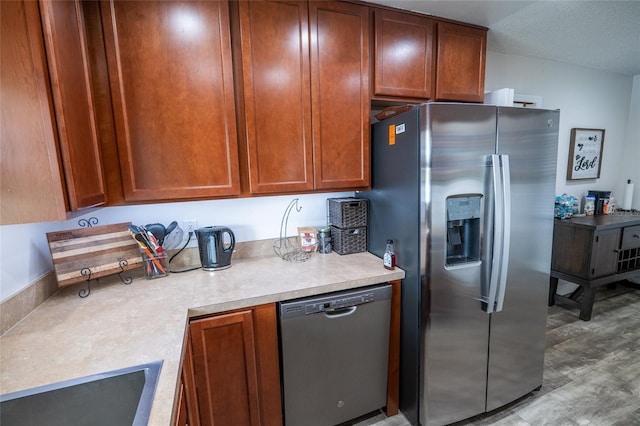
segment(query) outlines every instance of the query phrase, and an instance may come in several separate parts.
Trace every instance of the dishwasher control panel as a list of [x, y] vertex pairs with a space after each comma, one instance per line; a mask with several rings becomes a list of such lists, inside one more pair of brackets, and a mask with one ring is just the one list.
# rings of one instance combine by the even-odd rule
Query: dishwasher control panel
[[344, 297], [322, 302], [310, 303], [305, 305], [305, 314], [313, 314], [325, 311], [340, 309], [371, 302], [374, 300], [374, 293], [367, 293], [361, 295]]
[[345, 291], [287, 301], [278, 303], [279, 316], [281, 320], [339, 310], [359, 305], [366, 304], [382, 300], [391, 299], [391, 285], [385, 284], [361, 288], [361, 289]]

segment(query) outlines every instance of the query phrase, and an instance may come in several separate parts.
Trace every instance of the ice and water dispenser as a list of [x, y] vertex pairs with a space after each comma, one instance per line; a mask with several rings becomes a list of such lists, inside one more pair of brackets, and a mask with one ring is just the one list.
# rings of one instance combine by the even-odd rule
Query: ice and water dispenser
[[447, 226], [447, 235], [446, 266], [458, 266], [470, 263], [476, 263], [480, 261], [480, 230], [481, 194], [470, 195], [466, 194], [447, 197], [446, 204]]

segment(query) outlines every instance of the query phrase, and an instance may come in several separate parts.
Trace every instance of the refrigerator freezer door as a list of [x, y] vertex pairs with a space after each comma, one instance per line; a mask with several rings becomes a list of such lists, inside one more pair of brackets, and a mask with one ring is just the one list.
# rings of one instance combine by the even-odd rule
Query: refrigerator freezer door
[[541, 386], [542, 380], [551, 249], [552, 240], [559, 112], [553, 111], [500, 107], [498, 111], [498, 132], [497, 153], [509, 155], [511, 174], [511, 223], [510, 252], [506, 288], [502, 311], [491, 315], [489, 362], [487, 390], [487, 411], [492, 410], [508, 403]]
[[489, 105], [431, 104], [426, 107], [428, 127], [425, 131], [432, 147], [426, 181], [431, 187], [431, 203], [427, 214], [430, 248], [427, 262], [428, 270], [426, 281], [427, 291], [423, 290], [422, 303], [423, 332], [422, 369], [425, 375], [422, 381], [420, 419], [422, 425], [441, 425], [455, 422], [485, 412], [486, 379], [490, 315], [485, 312], [480, 299], [486, 293], [489, 263], [485, 249], [482, 250], [481, 261], [457, 266], [446, 266], [447, 224], [446, 208], [447, 197], [478, 194], [482, 195], [481, 239], [486, 239], [487, 231], [485, 217], [490, 216], [485, 212], [487, 205], [493, 204], [492, 191], [487, 191], [491, 181], [491, 155], [495, 152], [496, 108]]
[[367, 242], [369, 251], [382, 258], [387, 238], [393, 240], [397, 262], [397, 266], [405, 270], [406, 274], [402, 284], [401, 307], [401, 346], [400, 393], [402, 397], [400, 401], [400, 409], [413, 424], [417, 423], [420, 373], [419, 366], [419, 327], [421, 280], [424, 275], [426, 228], [421, 225], [420, 216], [424, 213], [427, 200], [422, 198], [427, 194], [421, 190], [425, 175], [421, 167], [421, 150], [426, 148], [419, 143], [421, 135], [420, 120], [422, 109], [416, 108], [372, 125], [372, 190], [358, 195], [370, 199], [370, 205], [367, 230], [368, 234]]

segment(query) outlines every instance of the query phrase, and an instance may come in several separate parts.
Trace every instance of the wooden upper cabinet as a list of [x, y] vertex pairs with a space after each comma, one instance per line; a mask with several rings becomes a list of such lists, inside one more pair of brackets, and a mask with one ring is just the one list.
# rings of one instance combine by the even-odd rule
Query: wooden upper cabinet
[[368, 8], [342, 2], [250, 1], [239, 3], [240, 28], [242, 48], [242, 73], [244, 97], [244, 125], [247, 142], [250, 193], [278, 193], [319, 189], [363, 188], [369, 186], [369, 35]]
[[46, 46], [62, 161], [70, 210], [74, 211], [83, 208], [104, 204], [106, 200], [102, 166], [87, 58], [87, 51], [83, 20], [79, 1], [57, 1], [41, 0], [40, 6]]
[[238, 3], [239, 9], [242, 56], [242, 75], [244, 95], [244, 129], [247, 143], [250, 193], [268, 193], [313, 190], [313, 165], [308, 31], [308, 7], [305, 1], [244, 1]]
[[228, 3], [224, 1], [196, 2], [164, 1], [110, 1], [102, 3], [102, 13], [123, 190], [125, 201], [172, 200], [237, 195], [240, 189]]
[[383, 96], [425, 99], [430, 99], [434, 98], [435, 66], [435, 22], [431, 18], [386, 10], [374, 9], [375, 25], [374, 96]]
[[370, 44], [369, 11], [367, 7], [349, 3], [309, 1], [309, 12], [311, 53], [311, 69], [315, 189], [346, 189], [367, 188], [370, 183], [370, 123], [369, 54]]
[[2, 99], [0, 103], [1, 138], [0, 149], [0, 225], [66, 220], [66, 206], [56, 144], [56, 129], [50, 95], [47, 69], [38, 4], [32, 1], [0, 1], [0, 56], [0, 91]]
[[445, 22], [437, 22], [437, 60], [436, 83], [436, 100], [447, 100], [473, 102], [482, 102], [484, 98], [484, 88], [486, 53], [486, 43], [487, 33], [485, 29], [471, 27]]

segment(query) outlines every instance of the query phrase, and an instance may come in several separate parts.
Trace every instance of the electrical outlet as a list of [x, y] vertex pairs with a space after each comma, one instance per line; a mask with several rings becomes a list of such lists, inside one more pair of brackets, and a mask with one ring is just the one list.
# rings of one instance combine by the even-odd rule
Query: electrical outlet
[[197, 229], [197, 221], [195, 220], [184, 220], [183, 223], [183, 228], [186, 233], [193, 232]]

